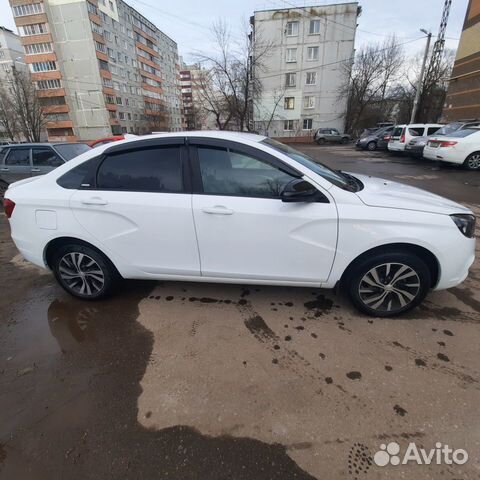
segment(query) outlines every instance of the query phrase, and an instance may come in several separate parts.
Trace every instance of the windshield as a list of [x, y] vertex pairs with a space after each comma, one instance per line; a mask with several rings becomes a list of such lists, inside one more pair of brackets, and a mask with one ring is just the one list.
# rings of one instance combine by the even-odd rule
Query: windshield
[[73, 143], [69, 144], [63, 144], [53, 145], [54, 149], [66, 160], [68, 161], [85, 152], [91, 149], [88, 145], [81, 143]]
[[286, 155], [324, 178], [336, 186], [346, 190], [357, 191], [361, 189], [361, 183], [359, 182], [355, 188], [352, 182], [353, 177], [338, 171], [333, 170], [326, 166], [316, 161], [303, 153], [284, 144], [266, 137], [261, 143], [265, 144]]

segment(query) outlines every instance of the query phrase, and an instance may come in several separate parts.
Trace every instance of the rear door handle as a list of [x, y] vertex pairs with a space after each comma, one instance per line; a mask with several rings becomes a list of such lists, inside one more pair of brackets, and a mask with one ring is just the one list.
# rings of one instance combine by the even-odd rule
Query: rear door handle
[[0, 169], [0, 171], [9, 171], [9, 168], [4, 167]]
[[222, 206], [216, 205], [218, 206], [202, 208], [202, 212], [207, 213], [205, 214], [224, 215], [231, 215], [235, 212], [234, 211], [223, 206]]
[[107, 201], [99, 197], [92, 197], [92, 198], [81, 200], [81, 203], [87, 205], [107, 205], [108, 203]]

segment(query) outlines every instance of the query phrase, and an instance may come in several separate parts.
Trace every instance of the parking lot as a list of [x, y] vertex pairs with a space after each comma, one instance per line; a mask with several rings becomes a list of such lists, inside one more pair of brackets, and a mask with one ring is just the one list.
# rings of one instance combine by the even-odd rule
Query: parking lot
[[[10, 239], [7, 221], [2, 214], [0, 236], [1, 285], [0, 355], [0, 479], [106, 479], [110, 478], [213, 479], [320, 479], [327, 478], [376, 479], [467, 479], [479, 478], [480, 372], [480, 262], [478, 258], [467, 280], [460, 287], [431, 294], [420, 308], [399, 319], [374, 319], [358, 314], [340, 294], [329, 291], [277, 287], [156, 282], [126, 282], [119, 295], [108, 300], [91, 303], [76, 300], [64, 293], [50, 275], [22, 261]], [[401, 181], [451, 198], [469, 206], [480, 216], [480, 173], [381, 152], [359, 152], [349, 145], [323, 147], [311, 144], [299, 148], [334, 168]], [[391, 440], [404, 447], [412, 442], [429, 450], [438, 442], [466, 450], [471, 458], [465, 465], [404, 465], [380, 467], [373, 464], [373, 454]]]

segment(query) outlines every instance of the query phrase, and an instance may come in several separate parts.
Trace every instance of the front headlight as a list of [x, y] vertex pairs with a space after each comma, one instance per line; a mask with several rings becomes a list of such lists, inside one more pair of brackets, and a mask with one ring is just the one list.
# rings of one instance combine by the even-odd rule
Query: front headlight
[[452, 219], [462, 234], [468, 238], [474, 238], [475, 234], [475, 229], [476, 219], [474, 215], [466, 214], [454, 214], [450, 215]]

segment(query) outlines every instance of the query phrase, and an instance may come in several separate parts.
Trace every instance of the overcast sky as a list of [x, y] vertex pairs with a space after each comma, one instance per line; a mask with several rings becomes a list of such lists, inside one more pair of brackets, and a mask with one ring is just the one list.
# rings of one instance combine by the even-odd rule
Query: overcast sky
[[[180, 55], [187, 61], [192, 60], [192, 53], [196, 51], [209, 51], [211, 47], [209, 31], [212, 23], [217, 19], [224, 19], [230, 27], [233, 36], [240, 36], [242, 23], [246, 22], [255, 10], [310, 5], [319, 5], [333, 3], [348, 3], [343, 1], [263, 0], [175, 0], [171, 1], [151, 0], [127, 0], [128, 3], [138, 10], [178, 43]], [[419, 28], [430, 30], [435, 36], [438, 32], [444, 0], [403, 0], [392, 2], [385, 0], [363, 0], [359, 2], [364, 12], [359, 18], [356, 49], [368, 42], [380, 42], [393, 33], [403, 42], [422, 37]], [[456, 49], [461, 32], [468, 0], [455, 0], [452, 5], [447, 31], [447, 47]], [[16, 31], [8, 0], [0, 0], [1, 23], [8, 28]], [[423, 39], [406, 44], [404, 48], [413, 55], [422, 50], [425, 44]]]

